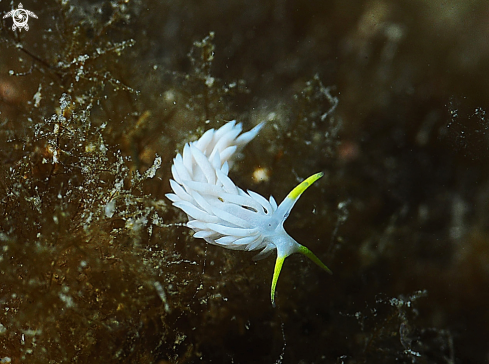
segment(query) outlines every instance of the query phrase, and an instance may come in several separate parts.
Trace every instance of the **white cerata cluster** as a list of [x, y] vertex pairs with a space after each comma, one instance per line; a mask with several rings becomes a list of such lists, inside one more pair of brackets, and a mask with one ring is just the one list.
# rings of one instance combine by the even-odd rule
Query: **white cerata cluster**
[[301, 245], [285, 232], [283, 225], [295, 203], [301, 195], [310, 185], [323, 176], [323, 173], [316, 173], [302, 182], [290, 192], [279, 206], [271, 195], [269, 200], [252, 191], [245, 191], [235, 185], [228, 175], [232, 162], [232, 157], [254, 138], [263, 127], [263, 123], [242, 134], [242, 125], [234, 120], [227, 123], [217, 130], [211, 129], [204, 133], [199, 140], [185, 144], [183, 154], [178, 153], [172, 166], [173, 178], [170, 182], [173, 193], [165, 195], [172, 201], [174, 206], [183, 210], [189, 216], [187, 226], [195, 231], [194, 238], [203, 238], [206, 242], [229, 249], [251, 251], [262, 250], [253, 259], [263, 259], [276, 249], [277, 255], [271, 288], [271, 304], [275, 307], [275, 289], [285, 258], [294, 253], [302, 253], [326, 271], [331, 272], [309, 249]]

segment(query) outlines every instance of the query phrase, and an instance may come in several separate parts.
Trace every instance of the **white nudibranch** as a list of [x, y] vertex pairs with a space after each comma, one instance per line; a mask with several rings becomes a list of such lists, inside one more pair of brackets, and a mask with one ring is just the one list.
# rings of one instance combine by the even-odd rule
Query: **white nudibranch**
[[294, 205], [304, 191], [317, 180], [322, 177], [324, 173], [316, 173], [302, 182], [290, 192], [279, 206], [271, 195], [269, 200], [252, 191], [243, 191], [227, 176], [232, 163], [231, 158], [256, 136], [262, 127], [263, 123], [242, 134], [242, 124], [232, 120], [217, 130], [211, 129], [204, 133], [199, 140], [185, 144], [183, 154], [176, 154], [172, 168], [173, 180], [169, 181], [174, 193], [165, 195], [172, 201], [173, 205], [183, 210], [189, 216], [187, 226], [195, 231], [194, 238], [202, 238], [208, 243], [221, 246], [228, 249], [251, 251], [262, 250], [254, 258], [255, 260], [265, 258], [276, 249], [277, 255], [271, 287], [271, 301], [275, 307], [275, 289], [285, 258], [294, 253], [301, 253], [325, 270], [331, 272], [309, 249], [301, 245], [285, 232], [283, 225]]

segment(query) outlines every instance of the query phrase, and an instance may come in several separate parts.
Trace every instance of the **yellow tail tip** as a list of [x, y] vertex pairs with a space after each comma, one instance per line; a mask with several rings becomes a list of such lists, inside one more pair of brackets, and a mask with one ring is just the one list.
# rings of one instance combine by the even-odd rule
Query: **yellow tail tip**
[[297, 186], [288, 194], [287, 198], [294, 200], [298, 199], [303, 192], [310, 186], [319, 179], [324, 176], [324, 172], [319, 172], [309, 177], [303, 181]]

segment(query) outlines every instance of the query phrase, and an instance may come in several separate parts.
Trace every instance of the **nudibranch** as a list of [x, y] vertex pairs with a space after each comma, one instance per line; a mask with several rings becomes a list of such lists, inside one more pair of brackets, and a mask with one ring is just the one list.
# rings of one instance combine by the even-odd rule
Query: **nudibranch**
[[173, 160], [171, 186], [173, 193], [165, 195], [172, 201], [174, 206], [184, 211], [188, 216], [187, 226], [195, 231], [194, 238], [202, 238], [208, 243], [235, 250], [262, 251], [253, 258], [256, 260], [264, 258], [276, 249], [277, 255], [271, 286], [271, 302], [275, 307], [275, 292], [277, 283], [285, 258], [294, 253], [301, 253], [325, 270], [331, 273], [328, 267], [306, 247], [299, 244], [285, 231], [283, 225], [295, 203], [306, 189], [324, 175], [320, 172], [308, 177], [290, 192], [279, 206], [272, 196], [268, 200], [254, 191], [245, 191], [235, 185], [228, 175], [232, 162], [232, 157], [256, 136], [262, 127], [263, 123], [242, 134], [242, 125], [234, 120], [227, 123], [217, 130], [211, 129], [205, 132], [199, 140], [184, 145], [183, 154], [178, 153]]

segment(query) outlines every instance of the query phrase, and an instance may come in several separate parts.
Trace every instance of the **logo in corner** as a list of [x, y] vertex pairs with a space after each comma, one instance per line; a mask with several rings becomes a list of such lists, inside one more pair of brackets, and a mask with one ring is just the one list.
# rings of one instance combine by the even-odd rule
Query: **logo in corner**
[[30, 16], [37, 19], [38, 18], [36, 14], [35, 14], [31, 11], [24, 9], [22, 3], [19, 3], [18, 8], [11, 11], [4, 15], [3, 18], [12, 17], [13, 21], [13, 23], [12, 30], [16, 30], [18, 28], [21, 32], [22, 28], [25, 28], [27, 32], [29, 30], [28, 21], [29, 16]]

